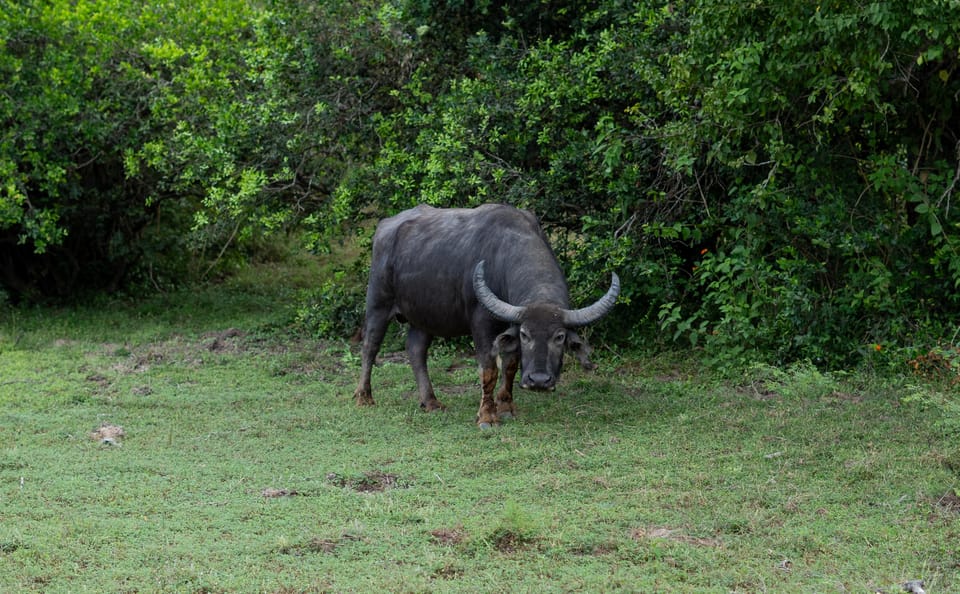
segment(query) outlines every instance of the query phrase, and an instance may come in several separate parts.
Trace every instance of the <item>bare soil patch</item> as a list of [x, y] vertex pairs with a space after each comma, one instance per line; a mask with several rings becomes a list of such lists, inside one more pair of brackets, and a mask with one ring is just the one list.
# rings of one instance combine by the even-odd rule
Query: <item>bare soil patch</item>
[[939, 498], [934, 502], [937, 507], [942, 510], [956, 514], [960, 514], [960, 495], [958, 495], [956, 491], [950, 490]]
[[759, 381], [753, 381], [743, 385], [739, 386], [735, 389], [737, 393], [759, 401], [769, 401], [779, 399], [782, 395], [775, 390], [771, 389], [765, 382]]
[[105, 388], [110, 384], [110, 380], [105, 376], [101, 374], [97, 373], [93, 373], [85, 377], [86, 381], [90, 382], [95, 384], [101, 388]]
[[119, 445], [120, 441], [125, 435], [124, 427], [105, 423], [90, 433], [90, 437], [105, 445]]
[[505, 529], [501, 529], [494, 532], [492, 536], [492, 542], [495, 549], [499, 552], [509, 554], [528, 549], [535, 543], [535, 539], [524, 534], [511, 530]]
[[441, 579], [450, 580], [459, 578], [464, 574], [464, 570], [460, 568], [447, 564], [433, 572], [433, 577], [436, 579]]
[[315, 537], [307, 542], [287, 545], [280, 547], [277, 551], [284, 555], [301, 556], [309, 554], [335, 554], [336, 550], [345, 544], [352, 542], [361, 541], [360, 537], [355, 535], [344, 533], [340, 537], [335, 539]]
[[348, 488], [354, 491], [367, 493], [376, 492], [382, 492], [388, 489], [401, 486], [405, 486], [397, 475], [375, 470], [376, 471], [368, 471], [359, 476], [349, 477], [342, 476], [336, 473], [329, 473], [326, 477], [330, 483], [340, 487]]
[[438, 544], [448, 546], [460, 544], [465, 539], [465, 534], [463, 526], [457, 526], [452, 528], [442, 528], [431, 531], [430, 533], [433, 539]]
[[233, 339], [243, 338], [246, 334], [237, 328], [229, 328], [228, 329], [220, 331], [206, 333], [202, 335], [204, 341], [204, 345], [207, 350], [213, 352], [221, 352], [225, 351], [234, 352], [240, 350], [239, 341]]

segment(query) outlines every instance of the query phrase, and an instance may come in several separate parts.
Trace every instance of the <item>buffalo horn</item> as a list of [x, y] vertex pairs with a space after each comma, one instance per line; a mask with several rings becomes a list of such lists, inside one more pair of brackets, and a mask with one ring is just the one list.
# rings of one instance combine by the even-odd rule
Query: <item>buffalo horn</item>
[[611, 285], [607, 293], [596, 302], [586, 307], [574, 310], [564, 310], [564, 325], [568, 327], [578, 327], [590, 324], [598, 320], [611, 311], [616, 302], [620, 289], [620, 282], [616, 273], [612, 273], [612, 280]]
[[498, 298], [486, 285], [484, 273], [484, 261], [481, 260], [476, 266], [474, 271], [473, 282], [474, 290], [478, 300], [494, 317], [501, 321], [515, 324], [521, 322], [525, 308], [512, 305]]

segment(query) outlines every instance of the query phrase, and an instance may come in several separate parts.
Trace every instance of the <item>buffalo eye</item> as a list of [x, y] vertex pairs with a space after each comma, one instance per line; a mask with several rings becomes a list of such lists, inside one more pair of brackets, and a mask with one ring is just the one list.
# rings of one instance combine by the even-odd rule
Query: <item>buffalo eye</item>
[[522, 343], [525, 344], [531, 343], [532, 339], [530, 335], [525, 329], [521, 328], [520, 331], [520, 338]]
[[565, 342], [566, 336], [566, 332], [563, 330], [559, 330], [554, 336], [554, 342], [561, 345]]

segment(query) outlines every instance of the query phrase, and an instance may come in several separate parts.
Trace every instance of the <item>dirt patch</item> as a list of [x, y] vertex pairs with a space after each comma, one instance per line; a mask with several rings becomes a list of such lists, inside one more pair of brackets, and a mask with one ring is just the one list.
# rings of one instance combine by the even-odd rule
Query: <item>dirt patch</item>
[[144, 354], [136, 354], [125, 350], [122, 355], [113, 354], [113, 356], [120, 356], [119, 360], [109, 367], [113, 373], [124, 375], [141, 374], [148, 372], [152, 366], [163, 361], [163, 356], [162, 354], [149, 351]]
[[834, 391], [822, 400], [831, 401], [844, 403], [861, 404], [865, 401], [865, 397], [861, 394], [838, 391]]
[[382, 492], [391, 488], [406, 486], [405, 482], [401, 481], [397, 475], [387, 473], [380, 471], [368, 471], [359, 476], [347, 477], [334, 473], [329, 473], [326, 477], [330, 483], [339, 487], [345, 487], [357, 492], [371, 493], [376, 492]]
[[312, 378], [312, 381], [320, 381], [345, 385], [352, 383], [355, 379], [352, 375], [353, 370], [348, 368], [341, 360], [314, 355], [316, 348], [304, 345], [303, 350], [298, 352], [296, 356], [272, 369], [272, 374], [277, 377], [292, 376], [298, 376], [306, 378]]
[[124, 375], [145, 373], [155, 365], [164, 364], [184, 365], [194, 367], [202, 365], [207, 354], [236, 354], [251, 350], [246, 340], [247, 334], [235, 328], [229, 328], [225, 330], [204, 333], [195, 341], [180, 335], [175, 335], [166, 340], [137, 346], [121, 346], [109, 343], [101, 345], [99, 351], [118, 360], [110, 366], [112, 372]]
[[512, 530], [504, 529], [499, 529], [491, 535], [492, 544], [498, 552], [509, 554], [529, 549], [535, 543], [535, 539], [527, 535]]
[[150, 386], [144, 385], [136, 386], [131, 389], [131, 393], [135, 396], [148, 396], [153, 394], [153, 390]]
[[939, 498], [934, 503], [939, 509], [956, 514], [960, 514], [960, 497], [955, 490], [950, 490]]
[[235, 339], [244, 337], [245, 333], [238, 329], [234, 328], [229, 328], [222, 331], [210, 332], [203, 334], [204, 345], [207, 350], [213, 352], [221, 352], [228, 351], [235, 352], [240, 349]]
[[439, 579], [450, 580], [459, 578], [464, 574], [464, 570], [460, 568], [448, 564], [434, 571], [433, 576], [434, 579]]
[[463, 526], [457, 526], [453, 528], [442, 528], [431, 531], [430, 533], [434, 541], [438, 544], [447, 546], [451, 546], [459, 544], [464, 541], [465, 535]]
[[95, 384], [101, 388], [105, 388], [110, 385], [110, 380], [105, 376], [101, 374], [96, 373], [86, 376], [86, 381], [90, 382]]
[[665, 540], [687, 544], [700, 547], [720, 547], [722, 544], [720, 540], [716, 538], [700, 537], [691, 536], [686, 534], [680, 529], [672, 529], [664, 527], [650, 527], [646, 528], [636, 528], [631, 531], [630, 535], [633, 540]]
[[335, 554], [336, 550], [345, 544], [362, 540], [359, 536], [344, 533], [337, 539], [320, 538], [316, 537], [305, 543], [300, 543], [282, 546], [278, 550], [278, 552], [285, 555], [302, 556], [309, 554]]
[[[105, 365], [99, 362], [84, 369], [87, 374], [86, 379], [94, 390], [108, 390], [121, 377], [143, 374], [158, 365], [169, 365], [190, 368], [199, 368], [211, 360], [224, 357], [263, 354], [274, 356], [286, 356], [287, 361], [278, 360], [271, 368], [274, 375], [280, 376], [293, 374], [338, 384], [345, 384], [356, 379], [345, 373], [346, 368], [341, 360], [323, 355], [327, 345], [314, 340], [300, 339], [265, 339], [236, 328], [206, 332], [193, 339], [177, 333], [164, 340], [134, 346], [111, 343], [100, 343], [88, 356], [95, 359], [108, 358], [109, 362]], [[134, 388], [134, 396], [146, 396], [152, 393], [150, 387], [141, 386]]]
[[769, 401], [777, 399], [781, 397], [780, 393], [770, 388], [765, 381], [754, 381], [743, 385], [736, 387], [736, 393], [760, 401]]
[[112, 425], [114, 424], [105, 423], [89, 434], [91, 438], [97, 440], [104, 445], [119, 445], [122, 438], [125, 437], [125, 432], [122, 426]]

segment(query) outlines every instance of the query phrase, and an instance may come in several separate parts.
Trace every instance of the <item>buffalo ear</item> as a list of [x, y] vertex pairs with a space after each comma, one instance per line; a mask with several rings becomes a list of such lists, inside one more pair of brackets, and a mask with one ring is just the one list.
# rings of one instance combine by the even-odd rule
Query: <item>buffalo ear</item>
[[494, 341], [494, 352], [498, 354], [511, 354], [519, 351], [519, 326], [511, 326], [505, 331], [497, 336]]
[[571, 330], [567, 330], [566, 341], [566, 348], [576, 357], [583, 368], [587, 370], [592, 370], [598, 366], [589, 360], [589, 356], [592, 351], [590, 345], [575, 332]]

